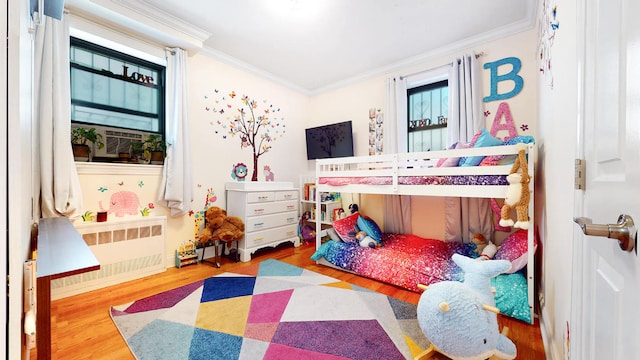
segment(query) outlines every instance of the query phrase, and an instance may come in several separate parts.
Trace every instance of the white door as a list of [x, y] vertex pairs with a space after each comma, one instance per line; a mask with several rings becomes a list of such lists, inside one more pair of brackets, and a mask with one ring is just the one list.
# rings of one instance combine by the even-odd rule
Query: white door
[[[579, 125], [579, 146], [586, 161], [586, 189], [576, 194], [576, 217], [591, 218], [594, 224], [616, 224], [619, 214], [627, 214], [640, 226], [640, 21], [637, 17], [640, 12], [640, 0], [583, 0], [578, 2], [578, 18], [584, 21], [584, 42], [578, 41], [578, 50], [585, 50], [583, 57], [579, 55], [579, 66], [584, 66], [584, 76], [579, 79], [584, 94]], [[640, 262], [636, 249], [630, 252], [622, 251], [617, 240], [601, 236], [585, 236], [577, 224], [574, 239], [574, 290], [572, 302], [571, 359], [640, 359]], [[578, 38], [583, 30], [578, 27]]]

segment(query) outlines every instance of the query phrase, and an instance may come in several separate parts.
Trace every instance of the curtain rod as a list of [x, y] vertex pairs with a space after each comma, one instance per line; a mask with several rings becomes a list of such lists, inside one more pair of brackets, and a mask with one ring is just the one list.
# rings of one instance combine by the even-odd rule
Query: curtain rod
[[[433, 69], [428, 69], [430, 70], [424, 70], [408, 74], [399, 76], [400, 79], [403, 79], [411, 76], [420, 74], [426, 71], [429, 71]], [[475, 55], [476, 59], [484, 55], [484, 52], [480, 52], [476, 54]], [[450, 63], [437, 67], [435, 68], [437, 68], [445, 66], [449, 66], [453, 64], [453, 62], [448, 62]], [[460, 59], [457, 59], [458, 64], [460, 63]]]

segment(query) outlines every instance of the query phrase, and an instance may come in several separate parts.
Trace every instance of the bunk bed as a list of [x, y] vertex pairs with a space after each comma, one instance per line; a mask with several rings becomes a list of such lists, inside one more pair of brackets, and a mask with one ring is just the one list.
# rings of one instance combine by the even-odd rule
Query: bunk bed
[[[492, 279], [492, 284], [496, 289], [496, 302], [500, 310], [507, 315], [529, 323], [533, 323], [534, 265], [535, 240], [534, 235], [534, 164], [536, 160], [536, 146], [531, 137], [526, 137], [529, 141], [523, 145], [516, 141], [506, 142], [502, 145], [426, 152], [322, 159], [316, 161], [316, 191], [368, 194], [382, 194], [487, 198], [504, 199], [508, 185], [506, 178], [519, 151], [524, 148], [527, 156], [530, 197], [528, 208], [529, 224], [527, 229], [515, 229], [502, 243], [495, 256], [512, 261], [512, 272]], [[326, 241], [327, 230], [316, 223], [316, 251], [312, 257], [318, 263], [386, 282], [418, 292], [417, 282], [427, 285], [442, 280], [462, 280], [462, 272], [451, 260], [451, 254], [458, 253], [475, 258], [475, 244], [422, 238], [412, 234], [382, 234], [382, 246], [375, 248], [361, 247], [357, 243], [341, 241]], [[316, 208], [320, 208], [320, 196], [316, 196]], [[470, 158], [475, 161], [463, 163]]]

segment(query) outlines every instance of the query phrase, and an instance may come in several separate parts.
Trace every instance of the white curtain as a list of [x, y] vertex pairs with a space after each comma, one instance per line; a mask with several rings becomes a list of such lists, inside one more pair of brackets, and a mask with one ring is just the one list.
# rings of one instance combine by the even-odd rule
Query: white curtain
[[[383, 153], [387, 154], [400, 153], [404, 153], [408, 152], [407, 145], [407, 83], [406, 78], [400, 77], [386, 79], [386, 111], [387, 115], [383, 125]], [[388, 233], [412, 233], [411, 218], [411, 200], [410, 196], [398, 195], [383, 195], [384, 223], [384, 231]]]
[[69, 49], [70, 45], [68, 24], [64, 17], [60, 21], [43, 16], [41, 25], [36, 27], [35, 48], [34, 95], [34, 128], [38, 133], [39, 159], [41, 206], [41, 217], [71, 216], [78, 216], [82, 208], [82, 193], [70, 143], [70, 76]]
[[187, 214], [191, 209], [191, 203], [193, 199], [193, 194], [189, 137], [188, 99], [187, 52], [179, 48], [167, 49], [166, 90], [166, 141], [170, 144], [167, 148], [167, 155], [164, 162], [162, 182], [160, 186], [159, 201], [170, 209], [171, 216], [177, 216]]
[[449, 117], [447, 125], [448, 139], [448, 146], [459, 141], [470, 142], [475, 133], [483, 127], [484, 123], [482, 108], [482, 103], [481, 72], [479, 68], [479, 62], [474, 54], [470, 54], [454, 60], [449, 71], [449, 78], [448, 82], [449, 92]]
[[[470, 54], [454, 60], [451, 65], [448, 84], [449, 90], [449, 118], [447, 127], [448, 137], [448, 146], [459, 141], [470, 142], [475, 134], [483, 127], [484, 123], [482, 108], [482, 94], [479, 63], [475, 54]], [[469, 242], [473, 234], [482, 233], [487, 239], [493, 239], [490, 199], [467, 198], [447, 197], [445, 201], [445, 241], [458, 241]]]
[[387, 154], [400, 153], [407, 153], [407, 132], [408, 128], [407, 119], [407, 82], [405, 77], [399, 77], [386, 79], [386, 118], [383, 124], [383, 152]]

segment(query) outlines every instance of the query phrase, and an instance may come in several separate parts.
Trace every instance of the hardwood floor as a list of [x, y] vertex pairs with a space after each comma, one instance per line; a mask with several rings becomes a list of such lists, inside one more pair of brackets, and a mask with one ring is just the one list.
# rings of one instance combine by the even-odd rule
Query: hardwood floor
[[[52, 359], [135, 359], [110, 318], [109, 311], [110, 306], [123, 304], [168, 290], [227, 271], [231, 272], [235, 269], [270, 258], [275, 259], [320, 273], [412, 303], [417, 304], [420, 295], [397, 287], [357, 276], [349, 273], [317, 264], [309, 258], [315, 249], [310, 245], [303, 245], [298, 248], [288, 245], [273, 249], [263, 250], [254, 255], [252, 261], [247, 263], [234, 262], [224, 257], [220, 269], [208, 263], [186, 266], [181, 269], [171, 268], [164, 273], [59, 300], [53, 301], [51, 310], [52, 322]], [[532, 325], [516, 320], [500, 316], [499, 321], [500, 325], [509, 327], [509, 338], [516, 344], [518, 351], [518, 359], [545, 359], [544, 351], [538, 322]], [[36, 349], [31, 354], [31, 359], [36, 359]], [[442, 357], [432, 357], [438, 360]]]

